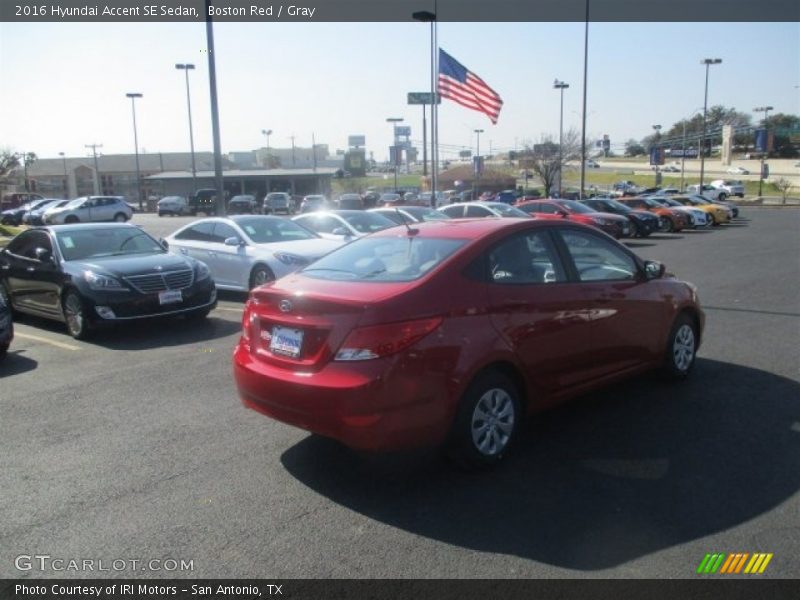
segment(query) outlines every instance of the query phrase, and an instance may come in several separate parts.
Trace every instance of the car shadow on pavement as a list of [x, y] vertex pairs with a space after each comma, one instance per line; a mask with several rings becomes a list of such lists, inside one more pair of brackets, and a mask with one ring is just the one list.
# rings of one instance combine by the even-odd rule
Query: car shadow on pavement
[[588, 571], [610, 568], [664, 549], [732, 528], [776, 507], [800, 490], [800, 384], [766, 371], [700, 358], [690, 380], [672, 385], [646, 375], [534, 417], [514, 450], [497, 469], [469, 473], [453, 468], [434, 451], [366, 457], [318, 436], [310, 436], [286, 451], [280, 459], [288, 472], [317, 493], [364, 516], [411, 533], [475, 551], [508, 554], [566, 568]]
[[230, 336], [242, 329], [239, 320], [229, 320], [217, 317], [213, 315], [199, 321], [182, 318], [168, 318], [150, 319], [132, 324], [122, 324], [99, 328], [87, 342], [99, 346], [113, 350], [147, 350], [173, 346], [189, 345], [206, 342]]
[[652, 243], [637, 241], [623, 241], [624, 245], [630, 248], [636, 248], [649, 247], [656, 246], [656, 243]]
[[38, 367], [38, 362], [23, 355], [26, 350], [14, 350], [12, 345], [5, 358], [0, 363], [0, 380], [4, 377], [19, 374], [33, 370]]

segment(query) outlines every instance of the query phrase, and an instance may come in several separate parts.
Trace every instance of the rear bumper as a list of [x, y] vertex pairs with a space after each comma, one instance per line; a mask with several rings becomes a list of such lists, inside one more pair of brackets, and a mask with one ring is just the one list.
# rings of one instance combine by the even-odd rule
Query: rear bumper
[[409, 357], [405, 355], [355, 363], [329, 363], [321, 371], [310, 373], [289, 370], [266, 363], [252, 355], [247, 345], [239, 343], [234, 351], [233, 362], [234, 377], [242, 403], [247, 407], [281, 422], [337, 440], [352, 448], [373, 451], [401, 450], [436, 445], [443, 441], [451, 424], [452, 412], [446, 399], [445, 376], [428, 372], [409, 373]]

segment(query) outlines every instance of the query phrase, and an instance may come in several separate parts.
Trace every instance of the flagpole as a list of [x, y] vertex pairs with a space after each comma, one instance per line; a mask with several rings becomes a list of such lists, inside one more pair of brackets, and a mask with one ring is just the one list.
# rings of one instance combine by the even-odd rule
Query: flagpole
[[438, 123], [438, 108], [439, 104], [438, 81], [439, 66], [438, 63], [438, 1], [434, 0], [434, 17], [431, 23], [432, 28], [431, 32], [432, 38], [432, 82], [434, 95], [431, 116], [432, 155], [431, 160], [432, 172], [431, 176], [432, 202], [432, 207], [436, 208], [436, 194], [438, 182], [439, 148]]
[[587, 95], [588, 54], [589, 18], [589, 0], [585, 0], [585, 29], [584, 52], [583, 94], [582, 127], [581, 156], [580, 185], [580, 191], [579, 198], [584, 199], [586, 156], [586, 139]]

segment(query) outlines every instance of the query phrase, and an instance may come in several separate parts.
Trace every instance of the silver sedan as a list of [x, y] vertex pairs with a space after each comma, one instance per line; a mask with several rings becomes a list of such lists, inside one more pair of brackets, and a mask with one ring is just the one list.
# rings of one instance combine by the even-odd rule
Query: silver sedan
[[219, 289], [246, 291], [273, 280], [278, 279], [307, 265], [342, 245], [343, 241], [323, 239], [314, 233], [288, 219], [273, 216], [237, 215], [226, 218], [207, 218], [194, 221], [164, 239], [170, 252], [195, 258], [207, 264]]
[[333, 211], [320, 211], [303, 214], [293, 218], [292, 220], [313, 231], [322, 237], [329, 239], [349, 241], [383, 229], [396, 226], [395, 222], [380, 214], [359, 210], [337, 210]]

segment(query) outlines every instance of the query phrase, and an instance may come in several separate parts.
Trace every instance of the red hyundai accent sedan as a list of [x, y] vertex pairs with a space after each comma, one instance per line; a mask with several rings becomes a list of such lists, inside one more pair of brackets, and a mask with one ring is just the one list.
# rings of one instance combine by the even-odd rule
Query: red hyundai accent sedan
[[384, 450], [443, 444], [450, 455], [467, 465], [489, 464], [500, 460], [514, 439], [525, 416], [573, 396], [648, 369], [659, 368], [676, 379], [686, 377], [693, 365], [705, 321], [693, 286], [665, 274], [662, 264], [640, 259], [609, 236], [593, 228], [566, 221], [519, 219], [479, 219], [430, 222], [383, 230], [342, 247], [300, 271], [252, 291], [244, 309], [242, 334], [233, 357], [235, 378], [242, 401], [248, 407], [280, 421], [336, 439], [355, 449]]

